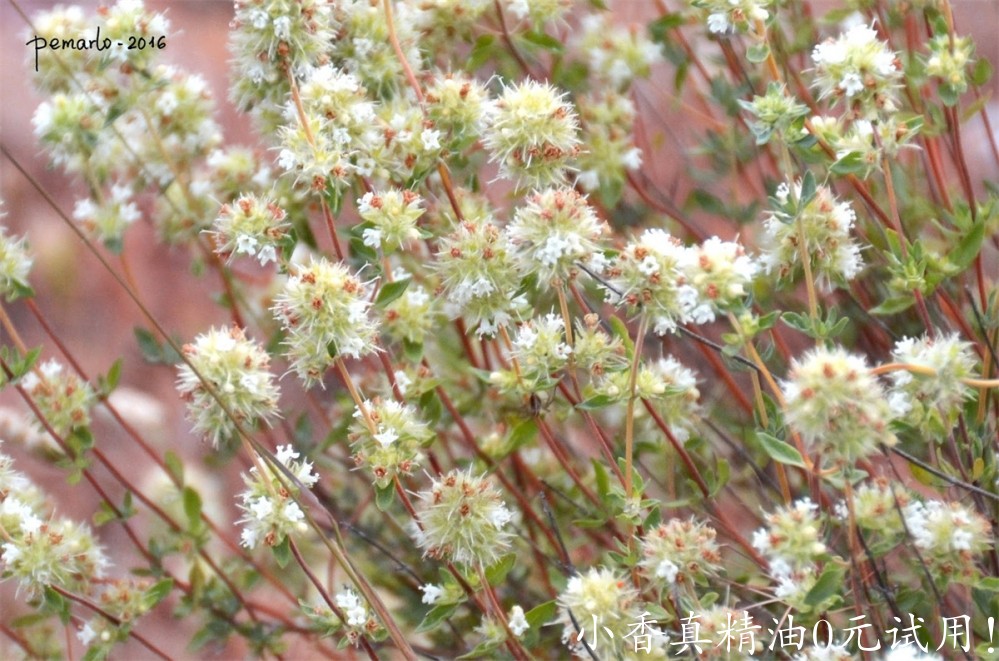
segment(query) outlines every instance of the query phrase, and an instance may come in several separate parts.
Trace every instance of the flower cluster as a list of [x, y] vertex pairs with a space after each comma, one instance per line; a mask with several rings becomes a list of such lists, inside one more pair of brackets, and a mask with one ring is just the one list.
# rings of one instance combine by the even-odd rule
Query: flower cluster
[[350, 427], [349, 437], [354, 453], [353, 459], [357, 465], [366, 467], [371, 472], [376, 486], [383, 489], [389, 487], [398, 475], [409, 475], [419, 466], [423, 447], [434, 438], [434, 433], [420, 417], [413, 407], [390, 400], [385, 401], [365, 402], [365, 411], [354, 410], [354, 422]]
[[343, 264], [330, 262], [324, 258], [311, 258], [308, 265], [297, 264], [292, 266], [290, 275], [282, 290], [275, 300], [273, 311], [287, 333], [285, 354], [291, 362], [292, 368], [307, 385], [320, 381], [327, 368], [340, 356], [360, 357], [376, 350], [377, 327], [367, 313], [370, 303], [367, 298], [367, 286], [348, 270]]
[[[9, 301], [29, 293], [31, 289], [27, 279], [33, 260], [28, 253], [26, 241], [23, 237], [17, 238], [8, 234], [5, 227], [0, 226], [0, 293]], [[0, 213], [0, 220], [6, 214]]]
[[803, 254], [807, 257], [812, 275], [816, 282], [825, 286], [849, 282], [860, 272], [862, 265], [859, 247], [849, 234], [857, 218], [849, 202], [838, 202], [830, 189], [824, 186], [817, 187], [810, 199], [803, 199], [801, 182], [785, 183], [779, 186], [773, 199], [774, 208], [764, 221], [766, 250], [761, 256], [762, 266], [767, 273], [774, 273], [779, 281], [792, 280], [802, 268]]
[[187, 403], [189, 419], [194, 422], [194, 430], [211, 439], [215, 448], [223, 441], [235, 437], [240, 425], [252, 425], [259, 421], [269, 424], [278, 416], [279, 390], [269, 369], [270, 357], [259, 344], [247, 338], [241, 328], [229, 328], [211, 329], [183, 347], [185, 362], [179, 365], [177, 388], [180, 395]]
[[525, 205], [517, 209], [507, 229], [511, 244], [516, 248], [518, 261], [523, 273], [537, 274], [540, 285], [547, 285], [555, 278], [569, 280], [576, 270], [576, 262], [588, 262], [597, 252], [599, 239], [607, 230], [606, 224], [600, 221], [585, 197], [572, 189], [560, 187], [542, 190], [529, 196]]
[[589, 192], [599, 191], [605, 203], [612, 204], [618, 200], [623, 191], [624, 184], [630, 173], [639, 169], [643, 162], [641, 149], [634, 144], [633, 127], [635, 112], [634, 104], [627, 96], [614, 92], [606, 91], [584, 95], [577, 100], [583, 125], [583, 137], [587, 149], [579, 154], [576, 161], [577, 168], [576, 183]]
[[565, 178], [564, 170], [579, 152], [578, 119], [575, 111], [564, 93], [560, 93], [550, 85], [529, 79], [521, 83], [505, 86], [501, 95], [488, 107], [483, 126], [483, 143], [492, 155], [492, 160], [499, 162], [501, 174], [523, 185], [527, 184], [538, 186], [561, 182]]
[[675, 518], [648, 531], [642, 541], [641, 548], [642, 559], [640, 564], [652, 581], [660, 585], [667, 586], [679, 583], [684, 584], [704, 583], [707, 577], [716, 573], [720, 569], [721, 557], [716, 540], [716, 531], [705, 523], [692, 518], [686, 520]]
[[386, 253], [397, 249], [407, 243], [420, 237], [416, 222], [424, 212], [420, 196], [409, 190], [392, 190], [381, 193], [368, 192], [358, 201], [358, 210], [367, 227], [363, 230], [363, 243], [374, 249], [382, 248]]
[[811, 57], [815, 64], [814, 85], [819, 91], [820, 97], [845, 98], [852, 111], [860, 118], [873, 118], [883, 113], [888, 114], [897, 109], [897, 89], [900, 85], [902, 71], [896, 56], [878, 36], [877, 30], [865, 25], [855, 25], [837, 38], [830, 38], [815, 46]]
[[256, 467], [252, 467], [248, 475], [244, 473], [243, 478], [246, 488], [241, 494], [238, 506], [245, 514], [237, 523], [242, 525], [241, 544], [251, 550], [261, 543], [269, 547], [279, 546], [286, 537], [294, 533], [303, 533], [308, 529], [303, 512], [293, 496], [298, 493], [298, 483], [311, 489], [320, 478], [313, 470], [311, 462], [304, 460], [298, 461], [301, 454], [290, 445], [278, 446], [275, 458], [297, 479], [297, 484], [288, 484], [285, 475], [272, 467], [267, 467], [268, 476], [262, 476]]
[[871, 372], [864, 358], [837, 347], [833, 348], [815, 348], [800, 358], [793, 361], [784, 390], [787, 423], [794, 432], [801, 434], [803, 440], [812, 450], [835, 461], [851, 462], [875, 452], [881, 444], [892, 445], [896, 439], [889, 427], [894, 415], [883, 388]]
[[520, 277], [515, 254], [507, 235], [490, 222], [476, 223], [467, 220], [441, 241], [436, 263], [445, 297], [445, 311], [453, 317], [464, 316], [473, 327], [478, 326], [479, 335], [492, 335], [502, 326], [509, 324], [515, 314], [526, 305], [526, 300], [516, 294], [520, 284]]
[[468, 566], [489, 567], [510, 548], [513, 534], [508, 528], [513, 516], [494, 485], [483, 476], [475, 476], [469, 471], [452, 470], [445, 475], [434, 479], [430, 488], [419, 492], [415, 503], [417, 519], [412, 529], [416, 543], [427, 556]]
[[795, 502], [790, 506], [780, 508], [764, 516], [766, 526], [755, 531], [752, 540], [753, 546], [766, 556], [770, 564], [771, 573], [776, 577], [811, 565], [828, 551], [826, 544], [822, 540], [822, 524], [817, 505], [806, 497]]
[[649, 229], [644, 232], [640, 238], [629, 243], [606, 269], [609, 282], [608, 296], [631, 311], [642, 311], [654, 321], [655, 333], [662, 335], [675, 330], [676, 325], [694, 320], [692, 314], [698, 303], [698, 291], [686, 281], [685, 270], [689, 257], [689, 251], [677, 238], [660, 229]]
[[286, 212], [273, 201], [253, 195], [242, 195], [232, 204], [223, 204], [214, 223], [215, 251], [230, 258], [236, 254], [245, 254], [251, 257], [256, 257], [261, 265], [277, 261], [278, 257], [277, 251], [282, 240], [286, 235], [289, 225], [285, 220]]
[[975, 576], [974, 558], [992, 548], [993, 543], [990, 524], [979, 514], [961, 503], [935, 500], [923, 501], [914, 500], [903, 509], [906, 529], [920, 552], [922, 559], [933, 567], [937, 576], [947, 579], [967, 579]]
[[[88, 383], [66, 370], [62, 364], [52, 358], [24, 376], [21, 385], [33, 401], [45, 423], [60, 436], [64, 436], [73, 429], [87, 427], [90, 423], [90, 410], [96, 402], [96, 396]], [[45, 426], [40, 419], [38, 423], [40, 429], [45, 430]]]
[[48, 511], [42, 493], [26, 476], [15, 469], [9, 456], [0, 453], [0, 525], [4, 532], [0, 552], [0, 579], [13, 578], [32, 595], [38, 595], [48, 586], [85, 594], [89, 592], [91, 582], [102, 577], [108, 561], [89, 528], [66, 518], [52, 517]]
[[962, 341], [957, 334], [940, 337], [904, 338], [897, 342], [892, 353], [893, 359], [902, 366], [912, 367], [890, 373], [892, 381], [891, 397], [894, 405], [900, 412], [905, 411], [901, 418], [939, 438], [948, 433], [956, 423], [964, 402], [973, 395], [973, 390], [961, 380], [971, 377], [977, 361], [969, 342]]

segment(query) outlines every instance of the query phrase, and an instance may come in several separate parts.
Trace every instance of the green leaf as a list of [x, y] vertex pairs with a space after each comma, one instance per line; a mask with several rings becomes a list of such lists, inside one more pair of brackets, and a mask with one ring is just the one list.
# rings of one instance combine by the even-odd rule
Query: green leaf
[[492, 58], [493, 45], [495, 41], [495, 36], [487, 34], [477, 38], [474, 44], [467, 60], [467, 66], [470, 71], [475, 71]]
[[532, 419], [527, 419], [516, 425], [512, 430], [506, 444], [508, 452], [512, 452], [532, 442], [537, 435], [538, 429], [536, 422]]
[[631, 338], [625, 322], [617, 316], [610, 316], [608, 320], [613, 335], [619, 338], [622, 342], [626, 350], [627, 355], [629, 358], [633, 355], [634, 349], [634, 343]]
[[456, 657], [456, 660], [467, 660], [479, 658], [484, 656], [498, 647], [503, 644], [503, 640], [493, 640], [487, 639], [479, 644], [466, 654]]
[[497, 586], [503, 582], [510, 571], [514, 567], [517, 557], [515, 553], [508, 553], [495, 563], [485, 570], [485, 575], [488, 582], [491, 586]]
[[805, 464], [801, 455], [794, 447], [783, 441], [765, 432], [757, 431], [756, 436], [765, 451], [775, 462], [804, 468]]
[[190, 487], [184, 487], [182, 494], [183, 509], [188, 519], [190, 529], [195, 529], [201, 525], [202, 500], [197, 491]]
[[116, 388], [120, 381], [122, 366], [122, 360], [119, 358], [113, 363], [105, 377], [106, 393], [108, 394]]
[[746, 51], [746, 56], [749, 61], [756, 64], [761, 63], [767, 60], [770, 54], [770, 49], [767, 43], [760, 43], [750, 46]]
[[665, 42], [667, 38], [667, 34], [670, 30], [678, 28], [682, 26], [684, 22], [683, 14], [678, 13], [668, 13], [653, 21], [648, 25], [648, 29], [650, 37], [654, 42], [661, 43]]
[[143, 598], [143, 603], [146, 609], [151, 609], [167, 597], [173, 588], [174, 582], [172, 578], [166, 578], [157, 582], [144, 593]]
[[546, 33], [539, 31], [528, 31], [523, 36], [524, 40], [529, 42], [553, 53], [561, 53], [564, 48], [561, 42], [557, 39]]
[[986, 578], [980, 578], [975, 584], [976, 589], [994, 592], [999, 592], [999, 577], [988, 577]]
[[980, 58], [975, 63], [972, 69], [970, 79], [972, 83], [978, 86], [982, 86], [986, 84], [992, 76], [993, 68], [990, 62], [984, 58]]
[[798, 202], [800, 208], [808, 204], [815, 196], [817, 188], [817, 184], [813, 172], [809, 170], [805, 174], [802, 181], [800, 196]]
[[177, 484], [183, 485], [184, 481], [184, 466], [178, 455], [171, 450], [167, 450], [164, 457], [164, 463], [167, 470]]
[[552, 621], [557, 613], [557, 604], [555, 600], [551, 600], [543, 603], [531, 609], [525, 614], [525, 618], [532, 629], [538, 629]]
[[68, 624], [70, 620], [70, 604], [62, 595], [51, 587], [45, 586], [43, 594], [43, 602], [44, 610], [49, 613], [56, 614], [63, 624]]
[[375, 499], [376, 507], [381, 511], [386, 511], [393, 505], [395, 498], [395, 492], [394, 485], [390, 484], [384, 487], [375, 486]]
[[915, 303], [915, 297], [911, 294], [902, 294], [890, 297], [874, 308], [870, 310], [870, 313], [876, 315], [887, 315], [899, 313], [909, 308]]
[[135, 327], [133, 331], [138, 342], [140, 351], [148, 363], [157, 363], [162, 361], [162, 348], [152, 332], [140, 327]]
[[838, 594], [843, 587], [843, 579], [845, 572], [845, 568], [834, 564], [829, 564], [805, 597], [805, 604], [812, 607], [818, 607], [830, 598]]
[[616, 402], [616, 399], [606, 394], [600, 394], [583, 401], [576, 405], [576, 409], [585, 411], [589, 411], [604, 408]]
[[381, 288], [376, 298], [375, 305], [384, 308], [403, 295], [411, 282], [411, 279], [407, 278], [408, 279], [398, 280], [384, 284]]
[[461, 603], [452, 603], [450, 604], [442, 604], [433, 606], [416, 629], [415, 633], [421, 633], [435, 629], [442, 622], [451, 616], [457, 609]]
[[978, 222], [973, 224], [969, 232], [965, 233], [954, 248], [947, 257], [949, 262], [955, 266], [956, 270], [961, 271], [965, 270], [974, 260], [980, 252], [985, 235], [985, 222]]
[[609, 475], [605, 467], [602, 462], [596, 459], [591, 460], [594, 471], [594, 477], [598, 495], [603, 500], [608, 495], [610, 488], [610, 484]]
[[284, 568], [287, 566], [291, 559], [292, 555], [290, 547], [291, 540], [289, 536], [285, 535], [280, 544], [276, 545], [272, 549], [275, 559], [279, 567]]

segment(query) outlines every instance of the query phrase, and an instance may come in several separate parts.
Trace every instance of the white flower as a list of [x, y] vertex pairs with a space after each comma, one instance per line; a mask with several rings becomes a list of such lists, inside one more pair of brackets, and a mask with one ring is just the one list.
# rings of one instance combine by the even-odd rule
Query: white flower
[[431, 605], [436, 603], [443, 593], [443, 590], [438, 586], [434, 584], [425, 584], [419, 587], [423, 593], [422, 603]]
[[522, 636], [523, 634], [530, 626], [526, 619], [523, 609], [520, 605], [514, 605], [511, 610], [508, 617], [508, 624], [511, 631], [518, 638]]

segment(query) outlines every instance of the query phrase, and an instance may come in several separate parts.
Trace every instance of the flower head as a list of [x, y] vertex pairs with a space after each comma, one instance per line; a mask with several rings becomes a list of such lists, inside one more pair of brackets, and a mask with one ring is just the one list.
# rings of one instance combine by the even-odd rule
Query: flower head
[[404, 405], [392, 400], [365, 403], [367, 420], [360, 410], [355, 410], [353, 423], [350, 428], [349, 438], [354, 452], [354, 460], [357, 465], [366, 467], [372, 474], [376, 487], [383, 488], [389, 486], [398, 475], [409, 475], [419, 466], [422, 448], [434, 438], [434, 434], [412, 406]]
[[946, 435], [956, 423], [963, 404], [973, 393], [972, 389], [963, 383], [962, 379], [971, 377], [977, 361], [971, 344], [960, 339], [957, 334], [938, 337], [904, 338], [896, 343], [892, 356], [895, 362], [926, 369], [930, 374], [903, 370], [892, 372], [890, 376], [893, 383], [891, 394], [892, 401], [906, 412], [900, 417], [937, 436]]
[[415, 505], [419, 524], [413, 528], [416, 542], [427, 556], [467, 565], [477, 565], [486, 567], [494, 563], [510, 546], [514, 534], [507, 529], [513, 516], [501, 499], [499, 491], [484, 477], [477, 477], [468, 472], [454, 470], [434, 480], [431, 487], [418, 493]]
[[668, 233], [659, 229], [649, 229], [644, 232], [640, 238], [629, 243], [606, 270], [609, 279], [608, 296], [619, 304], [635, 311], [642, 310], [655, 322], [655, 331], [661, 335], [674, 330], [678, 324], [693, 320], [692, 313], [698, 304], [698, 291], [688, 283], [685, 270], [692, 258], [690, 250]]
[[642, 559], [640, 563], [650, 580], [659, 585], [666, 586], [681, 582], [691, 583], [703, 581], [705, 577], [719, 570], [721, 558], [716, 540], [716, 531], [708, 525], [693, 518], [686, 520], [675, 518], [648, 531], [641, 544]]
[[845, 98], [853, 111], [861, 118], [873, 118], [883, 113], [889, 114], [896, 109], [897, 92], [903, 73], [894, 53], [889, 49], [887, 44], [879, 39], [876, 30], [866, 25], [855, 25], [837, 38], [830, 38], [815, 46], [812, 53], [812, 58], [815, 65], [815, 87], [820, 91], [820, 97]]
[[849, 353], [841, 348], [824, 348], [820, 347], [793, 361], [788, 380], [784, 385], [788, 425], [802, 436], [804, 442], [817, 452], [834, 460], [852, 461], [869, 455], [882, 444], [894, 444], [895, 438], [888, 426], [894, 416], [882, 386], [871, 373], [863, 357]]
[[516, 294], [521, 281], [512, 247], [507, 236], [491, 223], [465, 221], [440, 242], [440, 250], [437, 255], [436, 269], [440, 275], [446, 310], [453, 317], [464, 316], [472, 326], [478, 325], [479, 335], [493, 334], [501, 326], [507, 325], [527, 302]]
[[232, 204], [223, 204], [214, 225], [214, 235], [216, 242], [216, 252], [228, 256], [230, 260], [234, 254], [244, 254], [257, 258], [261, 265], [277, 260], [277, 252], [280, 242], [285, 236], [289, 225], [285, 220], [285, 211], [273, 201], [253, 195], [243, 195]]
[[[270, 424], [278, 415], [279, 390], [269, 369], [269, 356], [259, 344], [247, 338], [241, 328], [211, 329], [182, 348], [188, 362], [179, 365], [177, 388], [180, 395], [187, 403], [189, 419], [194, 422], [194, 430], [211, 438], [215, 448], [222, 441], [233, 437], [237, 432], [237, 424], [253, 424], [258, 420]], [[224, 409], [216, 398], [226, 403]]]
[[386, 253], [395, 250], [420, 236], [416, 222], [423, 213], [422, 200], [419, 195], [409, 190], [391, 190], [383, 192], [367, 192], [358, 203], [358, 211], [363, 220], [371, 226], [363, 231], [364, 243], [374, 249], [382, 248]]
[[273, 311], [287, 333], [286, 355], [292, 363], [292, 368], [308, 386], [321, 379], [324, 372], [340, 356], [360, 357], [376, 350], [377, 327], [367, 312], [370, 305], [367, 295], [367, 287], [341, 263], [333, 263], [323, 258], [311, 258], [309, 265], [294, 265], [282, 291], [275, 300]]
[[765, 556], [770, 564], [771, 573], [778, 576], [805, 568], [810, 568], [816, 559], [826, 554], [827, 548], [822, 539], [822, 524], [817, 505], [808, 498], [803, 498], [786, 507], [782, 507], [764, 516], [766, 526], [757, 530], [753, 535], [752, 545]]
[[598, 249], [600, 237], [608, 230], [606, 224], [600, 220], [584, 196], [569, 187], [544, 189], [529, 196], [525, 205], [515, 211], [513, 219], [507, 228], [510, 241], [517, 251], [517, 257], [522, 273], [536, 273], [539, 277], [539, 284], [547, 286], [553, 278], [569, 279], [576, 269], [576, 262], [588, 262]]
[[[64, 436], [74, 428], [85, 427], [90, 424], [90, 410], [96, 402], [96, 396], [88, 383], [66, 370], [58, 361], [51, 359], [25, 375], [22, 382], [22, 387], [31, 398], [46, 422], [59, 436]], [[39, 420], [39, 428], [46, 429]]]
[[801, 268], [801, 251], [798, 245], [803, 237], [813, 277], [820, 285], [841, 284], [852, 280], [860, 271], [862, 264], [859, 248], [850, 235], [856, 216], [849, 202], [838, 202], [830, 189], [820, 185], [810, 200], [801, 200], [802, 186], [798, 181], [790, 186], [785, 183], [779, 187], [774, 198], [776, 207], [765, 220], [766, 236], [764, 242], [766, 248], [760, 260], [766, 273], [776, 273], [778, 280], [792, 280]]
[[492, 155], [492, 160], [499, 162], [501, 174], [522, 184], [538, 186], [561, 182], [564, 178], [564, 169], [579, 151], [578, 122], [575, 111], [564, 93], [560, 93], [550, 85], [529, 79], [524, 82], [505, 87], [500, 97], [492, 103], [486, 115], [482, 141]]
[[[271, 547], [281, 544], [288, 534], [304, 532], [308, 528], [304, 514], [292, 495], [297, 492], [297, 485], [287, 484], [285, 476], [272, 467], [267, 468], [268, 475], [264, 478], [254, 466], [248, 475], [244, 474], [243, 479], [247, 488], [241, 493], [239, 507], [245, 515], [237, 523], [242, 524], [241, 544], [251, 550], [261, 543]], [[306, 488], [313, 487], [320, 477], [313, 471], [311, 462], [304, 460], [298, 461], [300, 454], [289, 445], [277, 447], [276, 458]]]
[[[0, 292], [9, 302], [32, 291], [27, 279], [33, 261], [28, 253], [25, 239], [8, 235], [6, 229], [0, 225]], [[0, 212], [0, 220], [7, 214]]]

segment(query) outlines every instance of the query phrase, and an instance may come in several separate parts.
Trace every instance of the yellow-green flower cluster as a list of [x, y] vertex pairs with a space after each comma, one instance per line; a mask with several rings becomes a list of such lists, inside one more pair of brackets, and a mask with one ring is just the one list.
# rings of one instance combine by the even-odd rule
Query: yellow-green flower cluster
[[786, 421], [792, 431], [798, 432], [809, 449], [833, 461], [852, 462], [876, 452], [881, 444], [892, 445], [896, 439], [889, 426], [895, 415], [878, 380], [871, 373], [865, 359], [840, 347], [827, 348], [817, 347], [792, 362], [788, 378], [783, 388], [786, 405]]
[[501, 95], [488, 107], [483, 132], [483, 143], [491, 154], [492, 160], [499, 163], [501, 174], [521, 185], [541, 186], [561, 182], [565, 177], [565, 170], [580, 150], [577, 114], [565, 95], [548, 84], [528, 79], [522, 82], [505, 86]]
[[412, 406], [404, 405], [393, 400], [365, 402], [367, 420], [359, 409], [354, 412], [354, 421], [350, 428], [350, 441], [354, 453], [353, 457], [356, 465], [366, 467], [371, 474], [375, 485], [381, 489], [391, 485], [397, 476], [410, 474], [420, 466], [421, 450], [436, 436]]
[[232, 204], [223, 204], [214, 225], [215, 251], [231, 260], [234, 254], [244, 254], [257, 258], [261, 265], [277, 261], [279, 244], [286, 234], [289, 225], [285, 220], [286, 212], [273, 201], [253, 195], [243, 195]]
[[421, 197], [413, 191], [392, 189], [382, 192], [368, 192], [358, 202], [358, 212], [367, 225], [362, 234], [364, 244], [374, 249], [381, 249], [387, 253], [398, 249], [421, 236], [416, 222], [424, 212]]
[[237, 425], [250, 426], [260, 421], [270, 424], [278, 415], [279, 390], [269, 369], [270, 357], [262, 347], [247, 338], [241, 328], [229, 328], [211, 329], [183, 347], [184, 356], [190, 361], [179, 365], [177, 388], [180, 395], [187, 403], [189, 419], [194, 423], [194, 430], [211, 439], [215, 448], [222, 441], [232, 438], [238, 433]]
[[483, 476], [475, 476], [469, 471], [452, 470], [448, 474], [434, 479], [431, 487], [418, 493], [416, 503], [417, 523], [414, 527], [415, 540], [426, 556], [467, 566], [489, 567], [510, 548], [513, 533], [508, 529], [513, 515], [501, 499], [499, 490]]
[[285, 355], [290, 360], [292, 368], [308, 387], [321, 380], [327, 368], [340, 356], [358, 358], [376, 350], [377, 327], [367, 312], [370, 305], [367, 295], [368, 287], [341, 263], [333, 263], [321, 257], [310, 259], [309, 265], [298, 264], [291, 266], [289, 278], [275, 301], [273, 312], [287, 334]]

